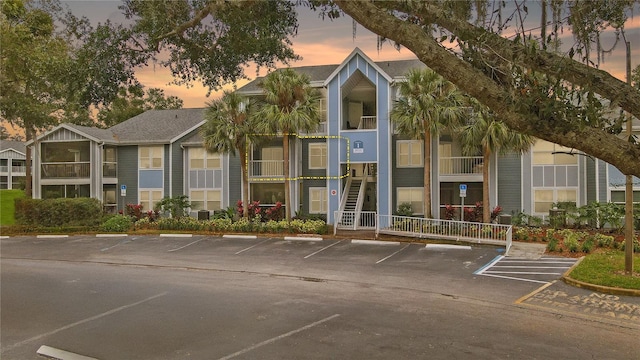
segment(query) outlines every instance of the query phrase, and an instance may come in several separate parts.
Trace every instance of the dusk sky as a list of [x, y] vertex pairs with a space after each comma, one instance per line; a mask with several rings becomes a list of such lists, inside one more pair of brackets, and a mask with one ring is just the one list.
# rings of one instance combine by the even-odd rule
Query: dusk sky
[[[291, 65], [298, 66], [329, 64], [340, 64], [357, 46], [375, 61], [406, 59], [416, 58], [414, 54], [406, 49], [396, 50], [389, 44], [385, 44], [379, 52], [376, 48], [376, 36], [358, 25], [354, 40], [352, 22], [350, 18], [341, 18], [337, 20], [323, 20], [315, 13], [306, 8], [300, 8], [299, 13], [299, 25], [298, 35], [292, 39], [294, 51], [304, 59]], [[184, 100], [184, 107], [203, 107], [209, 101], [218, 97], [219, 92], [206, 97], [207, 90], [197, 82], [190, 88], [168, 85], [171, 80], [170, 72], [158, 66], [151, 65], [136, 72], [139, 79], [146, 87], [157, 87], [165, 89], [166, 95], [175, 95]], [[98, 1], [64, 1], [75, 15], [88, 17], [95, 23], [110, 20], [116, 23], [126, 21], [118, 9], [119, 1]], [[600, 67], [625, 81], [625, 55], [624, 44], [619, 44], [615, 53], [606, 56]], [[631, 40], [632, 56], [632, 69], [640, 63], [640, 17], [636, 16], [628, 21], [626, 26], [627, 40]], [[565, 32], [563, 42], [566, 46], [574, 41], [569, 32]], [[610, 47], [614, 42], [612, 37], [604, 37], [603, 47]], [[250, 77], [255, 77], [255, 68], [249, 68], [246, 73]], [[239, 88], [248, 81], [236, 83]], [[530, 15], [538, 21], [540, 17]]]

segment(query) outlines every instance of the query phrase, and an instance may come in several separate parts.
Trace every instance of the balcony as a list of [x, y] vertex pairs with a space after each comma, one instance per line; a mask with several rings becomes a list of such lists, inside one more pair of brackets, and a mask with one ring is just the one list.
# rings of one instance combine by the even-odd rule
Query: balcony
[[346, 121], [346, 130], [371, 130], [377, 128], [377, 116], [361, 116], [352, 121]]
[[90, 178], [90, 162], [48, 162], [41, 165], [43, 179], [67, 179]]
[[252, 160], [249, 164], [248, 174], [249, 178], [255, 178], [257, 177], [262, 178], [275, 177], [282, 178], [284, 175], [284, 160]]
[[483, 160], [483, 156], [477, 156], [475, 157], [443, 157], [439, 158], [439, 174], [443, 176], [482, 175]]
[[16, 165], [12, 166], [12, 173], [26, 173], [26, 166], [22, 165]]

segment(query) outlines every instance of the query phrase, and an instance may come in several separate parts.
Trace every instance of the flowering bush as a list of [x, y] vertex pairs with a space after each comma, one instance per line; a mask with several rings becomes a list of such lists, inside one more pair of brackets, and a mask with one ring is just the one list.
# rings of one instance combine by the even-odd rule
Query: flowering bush
[[[254, 201], [247, 206], [248, 216], [249, 219], [252, 219], [256, 216], [261, 214], [260, 201]], [[243, 217], [244, 215], [244, 208], [242, 200], [238, 200], [237, 204], [236, 204], [239, 217]]]
[[282, 203], [278, 201], [279, 202], [276, 202], [275, 206], [270, 208], [265, 211], [265, 218], [268, 220], [279, 221], [283, 219], [284, 217], [284, 209], [282, 209]]

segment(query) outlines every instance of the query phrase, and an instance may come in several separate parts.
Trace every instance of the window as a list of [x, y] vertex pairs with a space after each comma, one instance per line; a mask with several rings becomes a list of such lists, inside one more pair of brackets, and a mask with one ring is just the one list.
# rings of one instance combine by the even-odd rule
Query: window
[[190, 197], [191, 209], [194, 210], [221, 210], [221, 190], [193, 190]]
[[143, 147], [139, 147], [139, 161], [141, 169], [161, 169], [163, 166], [163, 154], [164, 146], [145, 146]]
[[553, 203], [564, 202], [570, 202], [577, 203], [577, 189], [557, 188], [559, 189], [534, 189], [534, 213], [548, 213], [551, 208]]
[[326, 169], [327, 157], [327, 148], [326, 143], [309, 143], [309, 169]]
[[143, 206], [143, 211], [154, 210], [155, 206], [162, 198], [163, 194], [162, 190], [145, 190], [141, 189], [139, 193], [140, 204]]
[[411, 208], [414, 214], [424, 214], [423, 193], [423, 188], [412, 188], [404, 187], [397, 189], [397, 208], [400, 204], [407, 203], [411, 203]]
[[219, 153], [211, 153], [207, 151], [203, 148], [194, 147], [189, 149], [190, 163], [190, 169], [221, 169], [221, 159]]
[[555, 165], [564, 165], [577, 164], [578, 162], [576, 155], [563, 154], [568, 153], [573, 149], [542, 140], [537, 140], [533, 148], [533, 164], [540, 165], [538, 164]]
[[423, 146], [423, 142], [420, 140], [398, 140], [397, 143], [397, 167], [419, 167], [423, 166], [423, 156], [422, 152]]
[[[625, 204], [625, 194], [626, 190], [611, 190], [611, 202], [621, 204]], [[640, 191], [634, 189], [633, 194], [633, 202], [636, 203], [640, 203]]]
[[266, 147], [261, 150], [262, 160], [260, 161], [261, 167], [261, 172], [258, 172], [263, 176], [281, 176], [284, 174], [283, 167], [284, 162], [283, 153], [283, 147]]
[[263, 183], [253, 183], [250, 188], [251, 192], [250, 196], [252, 200], [260, 201], [261, 205], [275, 205], [278, 201], [285, 205], [284, 190], [284, 183], [269, 183], [265, 182]]
[[103, 147], [103, 177], [117, 177], [117, 168], [116, 147]]
[[309, 214], [322, 214], [326, 213], [327, 209], [327, 191], [326, 187], [313, 187], [309, 189], [309, 200], [310, 198], [309, 207]]
[[117, 186], [113, 184], [108, 185], [103, 185], [103, 204], [104, 210], [108, 213], [116, 213], [117, 207]]
[[79, 185], [42, 185], [42, 199], [61, 198], [69, 198], [90, 197], [90, 184], [83, 184]]

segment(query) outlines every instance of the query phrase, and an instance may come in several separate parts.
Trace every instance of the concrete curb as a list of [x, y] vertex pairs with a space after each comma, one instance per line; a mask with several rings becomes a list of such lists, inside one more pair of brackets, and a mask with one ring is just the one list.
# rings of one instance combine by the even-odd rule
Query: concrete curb
[[0, 236], [0, 239], [7, 239], [10, 237], [8, 236]]
[[173, 234], [167, 233], [163, 233], [165, 234], [159, 234], [159, 237], [174, 237], [189, 238], [193, 236], [192, 234], [187, 234], [179, 233]]
[[570, 277], [570, 273], [581, 263], [584, 258], [585, 257], [581, 257], [576, 263], [563, 274], [562, 279], [566, 284], [577, 287], [599, 292], [613, 295], [630, 296], [640, 296], [640, 289], [637, 290], [633, 289], [627, 289], [605, 286], [588, 283], [574, 279]]
[[313, 242], [317, 241], [321, 241], [324, 239], [321, 237], [314, 237], [294, 236], [286, 236], [285, 235], [284, 240], [291, 241], [313, 241]]
[[440, 244], [439, 244], [426, 244], [425, 248], [427, 249], [440, 250], [450, 249], [461, 250], [471, 250], [472, 248], [471, 246], [463, 245]]
[[113, 234], [108, 233], [104, 234], [97, 234], [94, 236], [99, 237], [126, 237], [129, 235], [127, 234]]
[[376, 245], [387, 246], [400, 245], [400, 242], [396, 241], [392, 241], [374, 240], [354, 239], [352, 239], [351, 242], [353, 244], [359, 244]]
[[55, 359], [66, 360], [97, 360], [97, 359], [81, 355], [58, 349], [44, 345], [43, 345], [35, 352], [40, 355]]
[[40, 238], [67, 238], [70, 236], [68, 235], [38, 235], [35, 237]]
[[257, 239], [257, 236], [255, 235], [237, 235], [229, 234], [225, 234], [221, 237], [226, 238], [245, 239]]

